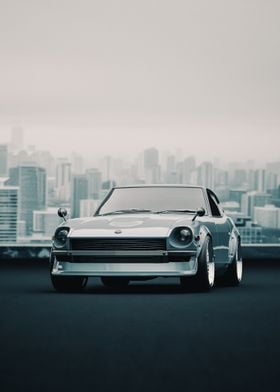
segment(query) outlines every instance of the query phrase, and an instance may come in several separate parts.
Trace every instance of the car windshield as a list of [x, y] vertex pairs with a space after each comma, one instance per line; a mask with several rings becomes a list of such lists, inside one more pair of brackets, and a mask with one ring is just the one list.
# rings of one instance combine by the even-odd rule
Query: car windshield
[[186, 213], [195, 211], [201, 207], [206, 208], [203, 192], [201, 188], [181, 187], [133, 187], [129, 188], [115, 188], [98, 212], [98, 215], [101, 215], [113, 213], [128, 213], [155, 212], [170, 213], [178, 211], [179, 212]]

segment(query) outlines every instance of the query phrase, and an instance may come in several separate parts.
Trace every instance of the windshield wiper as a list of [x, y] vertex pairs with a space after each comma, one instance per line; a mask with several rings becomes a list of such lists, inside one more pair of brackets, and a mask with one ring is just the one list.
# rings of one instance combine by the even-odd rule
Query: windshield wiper
[[160, 211], [153, 212], [159, 214], [176, 213], [196, 213], [196, 211], [195, 210], [183, 209], [169, 209]]
[[117, 210], [102, 214], [101, 214], [97, 216], [102, 216], [118, 214], [135, 213], [144, 213], [153, 212], [152, 210], [146, 209], [134, 208], [130, 208], [132, 209], [123, 209]]

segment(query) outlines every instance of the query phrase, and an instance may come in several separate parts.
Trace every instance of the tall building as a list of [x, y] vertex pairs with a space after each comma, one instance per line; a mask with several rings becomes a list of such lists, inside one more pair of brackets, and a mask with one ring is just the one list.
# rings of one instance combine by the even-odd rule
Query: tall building
[[254, 215], [256, 223], [263, 227], [276, 229], [280, 228], [279, 224], [280, 222], [280, 208], [278, 208], [273, 205], [266, 205], [263, 207], [254, 207]]
[[64, 159], [60, 159], [58, 162], [56, 170], [56, 196], [59, 201], [64, 202], [69, 202], [71, 197], [71, 163]]
[[241, 203], [242, 195], [245, 194], [246, 194], [246, 190], [242, 189], [230, 189], [229, 194], [229, 201], [234, 201], [238, 203], [241, 207]]
[[247, 182], [247, 171], [243, 169], [236, 169], [233, 174], [233, 177], [232, 181], [231, 186], [235, 188], [236, 187], [244, 187]]
[[[269, 172], [268, 172], [266, 176], [265, 191], [268, 192], [269, 192], [277, 188], [278, 184], [278, 178], [277, 174]], [[279, 179], [280, 181], [280, 176]]]
[[159, 151], [155, 148], [149, 148], [144, 151], [144, 168], [147, 169], [152, 168], [158, 165], [159, 163]]
[[17, 242], [18, 229], [17, 226], [18, 222], [19, 192], [19, 188], [10, 186], [4, 186], [0, 184], [0, 243], [12, 243]]
[[175, 155], [168, 155], [166, 161], [166, 169], [165, 178], [165, 182], [169, 184], [173, 184], [177, 183], [178, 179], [178, 176], [176, 166], [176, 160]]
[[88, 198], [88, 180], [86, 175], [77, 175], [73, 176], [72, 186], [71, 207], [71, 216], [72, 218], [76, 218], [80, 217], [80, 201]]
[[88, 169], [86, 172], [86, 176], [88, 183], [88, 197], [86, 198], [97, 200], [100, 198], [100, 194], [102, 186], [102, 172], [95, 168], [91, 168], [93, 169]]
[[8, 145], [6, 144], [0, 144], [0, 177], [4, 177], [7, 176], [8, 172]]
[[78, 175], [82, 174], [84, 171], [84, 160], [82, 156], [78, 154], [73, 152], [70, 159], [71, 159], [72, 169], [73, 174]]
[[255, 171], [255, 190], [257, 190], [259, 192], [265, 192], [266, 190], [266, 171], [263, 169], [259, 169]]
[[33, 211], [33, 231], [36, 233], [40, 233], [47, 237], [51, 238], [52, 234], [53, 235], [56, 228], [59, 224], [61, 222], [61, 218], [59, 218], [57, 212], [57, 208], [48, 208], [45, 210], [37, 210]]
[[199, 166], [198, 171], [198, 185], [201, 185], [209, 188], [212, 189], [214, 188], [214, 170], [213, 166], [211, 162], [204, 162]]
[[191, 176], [196, 167], [195, 158], [191, 156], [191, 157], [186, 158], [184, 161], [178, 163], [177, 166], [178, 178], [178, 182], [181, 184], [190, 184], [191, 182]]
[[159, 153], [157, 149], [155, 148], [149, 148], [151, 149], [146, 149], [144, 152], [144, 171], [145, 179], [146, 183], [160, 183], [161, 173], [161, 168], [159, 164]]
[[99, 203], [99, 201], [90, 199], [83, 199], [85, 200], [80, 200], [80, 217], [88, 217], [93, 216], [93, 215], [97, 208]]
[[15, 152], [23, 150], [24, 146], [24, 131], [22, 127], [13, 127], [11, 131], [11, 141], [10, 145], [12, 153], [13, 152]]
[[246, 193], [241, 196], [241, 210], [244, 214], [245, 215], [252, 218], [253, 221], [254, 219], [254, 208], [257, 207], [262, 207], [269, 203], [271, 196], [270, 194], [255, 191], [251, 191]]
[[33, 229], [33, 210], [42, 210], [46, 208], [46, 170], [42, 168], [35, 166], [29, 165], [25, 166], [21, 166], [15, 167], [10, 169], [10, 178], [8, 182], [9, 185], [18, 186], [20, 190], [19, 215], [19, 219], [22, 221], [25, 221], [26, 229], [26, 234], [31, 236]]

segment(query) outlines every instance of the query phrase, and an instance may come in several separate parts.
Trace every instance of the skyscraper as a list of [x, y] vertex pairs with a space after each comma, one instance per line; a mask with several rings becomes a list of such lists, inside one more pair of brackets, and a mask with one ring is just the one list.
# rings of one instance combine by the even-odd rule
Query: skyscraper
[[29, 165], [15, 167], [10, 169], [10, 178], [8, 182], [9, 185], [18, 186], [20, 190], [20, 195], [19, 212], [20, 220], [25, 221], [26, 227], [26, 234], [31, 236], [33, 228], [33, 210], [42, 210], [46, 208], [46, 170], [37, 166]]
[[190, 184], [191, 182], [191, 175], [193, 171], [194, 171], [196, 167], [195, 158], [192, 156], [187, 158], [183, 161], [178, 163], [177, 167], [178, 175], [178, 182], [182, 184]]
[[85, 175], [76, 175], [74, 176], [73, 177], [72, 186], [71, 207], [71, 216], [72, 218], [76, 218], [80, 217], [80, 201], [88, 198], [88, 183], [87, 176]]
[[19, 188], [10, 186], [2, 186], [0, 183], [0, 243], [13, 243], [17, 241], [17, 234], [18, 210]]
[[255, 191], [251, 191], [246, 193], [241, 196], [241, 211], [247, 216], [251, 217], [253, 221], [254, 217], [254, 208], [257, 207], [263, 207], [270, 202], [271, 198], [271, 195], [264, 193]]
[[204, 162], [199, 166], [198, 171], [198, 185], [200, 185], [211, 188], [212, 190], [214, 187], [214, 171], [213, 164], [210, 162]]
[[144, 168], [147, 169], [153, 168], [159, 164], [159, 151], [155, 148], [149, 148], [144, 151]]
[[280, 222], [280, 208], [277, 207], [273, 205], [266, 205], [263, 207], [254, 207], [254, 215], [256, 223], [264, 227], [276, 229], [280, 228], [279, 224]]
[[42, 234], [47, 237], [51, 238], [56, 228], [61, 221], [61, 218], [59, 218], [57, 212], [57, 208], [51, 207], [53, 208], [48, 208], [45, 210], [38, 211], [34, 210], [33, 213], [33, 231], [38, 233], [38, 232]]
[[101, 172], [97, 169], [95, 168], [91, 168], [93, 169], [89, 169], [86, 171], [86, 175], [88, 183], [88, 197], [86, 198], [97, 200], [100, 198], [100, 194], [102, 186], [102, 176]]
[[56, 173], [56, 196], [58, 200], [64, 202], [68, 202], [70, 201], [71, 193], [71, 163], [64, 159], [60, 159], [57, 166]]
[[259, 192], [264, 192], [266, 191], [265, 187], [266, 183], [266, 170], [262, 169], [259, 169], [255, 171], [255, 189]]
[[151, 148], [144, 151], [144, 167], [145, 179], [146, 183], [158, 183], [160, 182], [161, 174], [161, 168], [159, 164], [159, 151], [155, 148]]
[[8, 145], [4, 144], [1, 144], [0, 147], [0, 177], [4, 177], [7, 176], [8, 172]]

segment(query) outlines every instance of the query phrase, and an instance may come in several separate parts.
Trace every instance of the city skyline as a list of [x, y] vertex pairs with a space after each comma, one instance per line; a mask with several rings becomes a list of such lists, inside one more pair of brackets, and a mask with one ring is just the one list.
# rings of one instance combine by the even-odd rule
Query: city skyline
[[[14, 126], [4, 130], [0, 135], [0, 145], [11, 144], [11, 133], [13, 129], [22, 129], [24, 136], [23, 150], [27, 150], [30, 145], [39, 151], [48, 151], [56, 157], [68, 157], [73, 153], [81, 155], [90, 164], [97, 162], [105, 156], [111, 156], [114, 158], [120, 158], [131, 163], [143, 150], [153, 147], [158, 149], [164, 154], [180, 154], [185, 157], [190, 156], [194, 156], [199, 162], [208, 161], [219, 161], [221, 165], [235, 162], [241, 165], [249, 161], [254, 161], [257, 166], [262, 167], [268, 162], [280, 161], [280, 154], [278, 146], [280, 143], [280, 131], [276, 131], [271, 134], [267, 133], [262, 134], [261, 137], [251, 138], [251, 142], [242, 144], [242, 134], [237, 134], [220, 136], [218, 131], [214, 134], [209, 134], [205, 138], [201, 132], [196, 135], [191, 135], [193, 139], [183, 144], [184, 137], [187, 137], [187, 132], [180, 130], [175, 141], [168, 143], [168, 138], [164, 139], [164, 132], [161, 136], [159, 132], [154, 133], [154, 139], [150, 131], [148, 138], [148, 130], [139, 132], [138, 136], [131, 134], [128, 139], [125, 136], [127, 131], [123, 130], [113, 134], [116, 136], [108, 138], [109, 133], [105, 134], [101, 131], [94, 131], [90, 129], [80, 129], [72, 133], [62, 128], [58, 134], [51, 127], [48, 132], [46, 126], [44, 134], [19, 126]], [[134, 148], [130, 147], [129, 140], [133, 141]], [[176, 132], [172, 131], [172, 138], [176, 137]], [[182, 143], [176, 142], [182, 137]], [[230, 151], [224, 147], [229, 146]]]
[[0, 236], [3, 242], [13, 237], [13, 242], [48, 242], [55, 227], [60, 222], [56, 212], [59, 205], [69, 209], [72, 218], [87, 217], [92, 216], [100, 203], [112, 186], [138, 184], [170, 184], [203, 186], [215, 190], [225, 210], [239, 226], [242, 239], [245, 243], [261, 243], [270, 241], [279, 242], [280, 216], [280, 161], [267, 163], [264, 168], [258, 168], [251, 162], [230, 164], [221, 166], [220, 162], [204, 161], [200, 164], [193, 155], [187, 157], [182, 154], [166, 154], [154, 147], [147, 148], [134, 158], [133, 162], [108, 156], [104, 157], [95, 167], [88, 166], [81, 155], [72, 154], [68, 157], [55, 157], [48, 151], [36, 150], [35, 146], [30, 146], [25, 150], [23, 128], [13, 128], [9, 145], [0, 143], [0, 203]]

